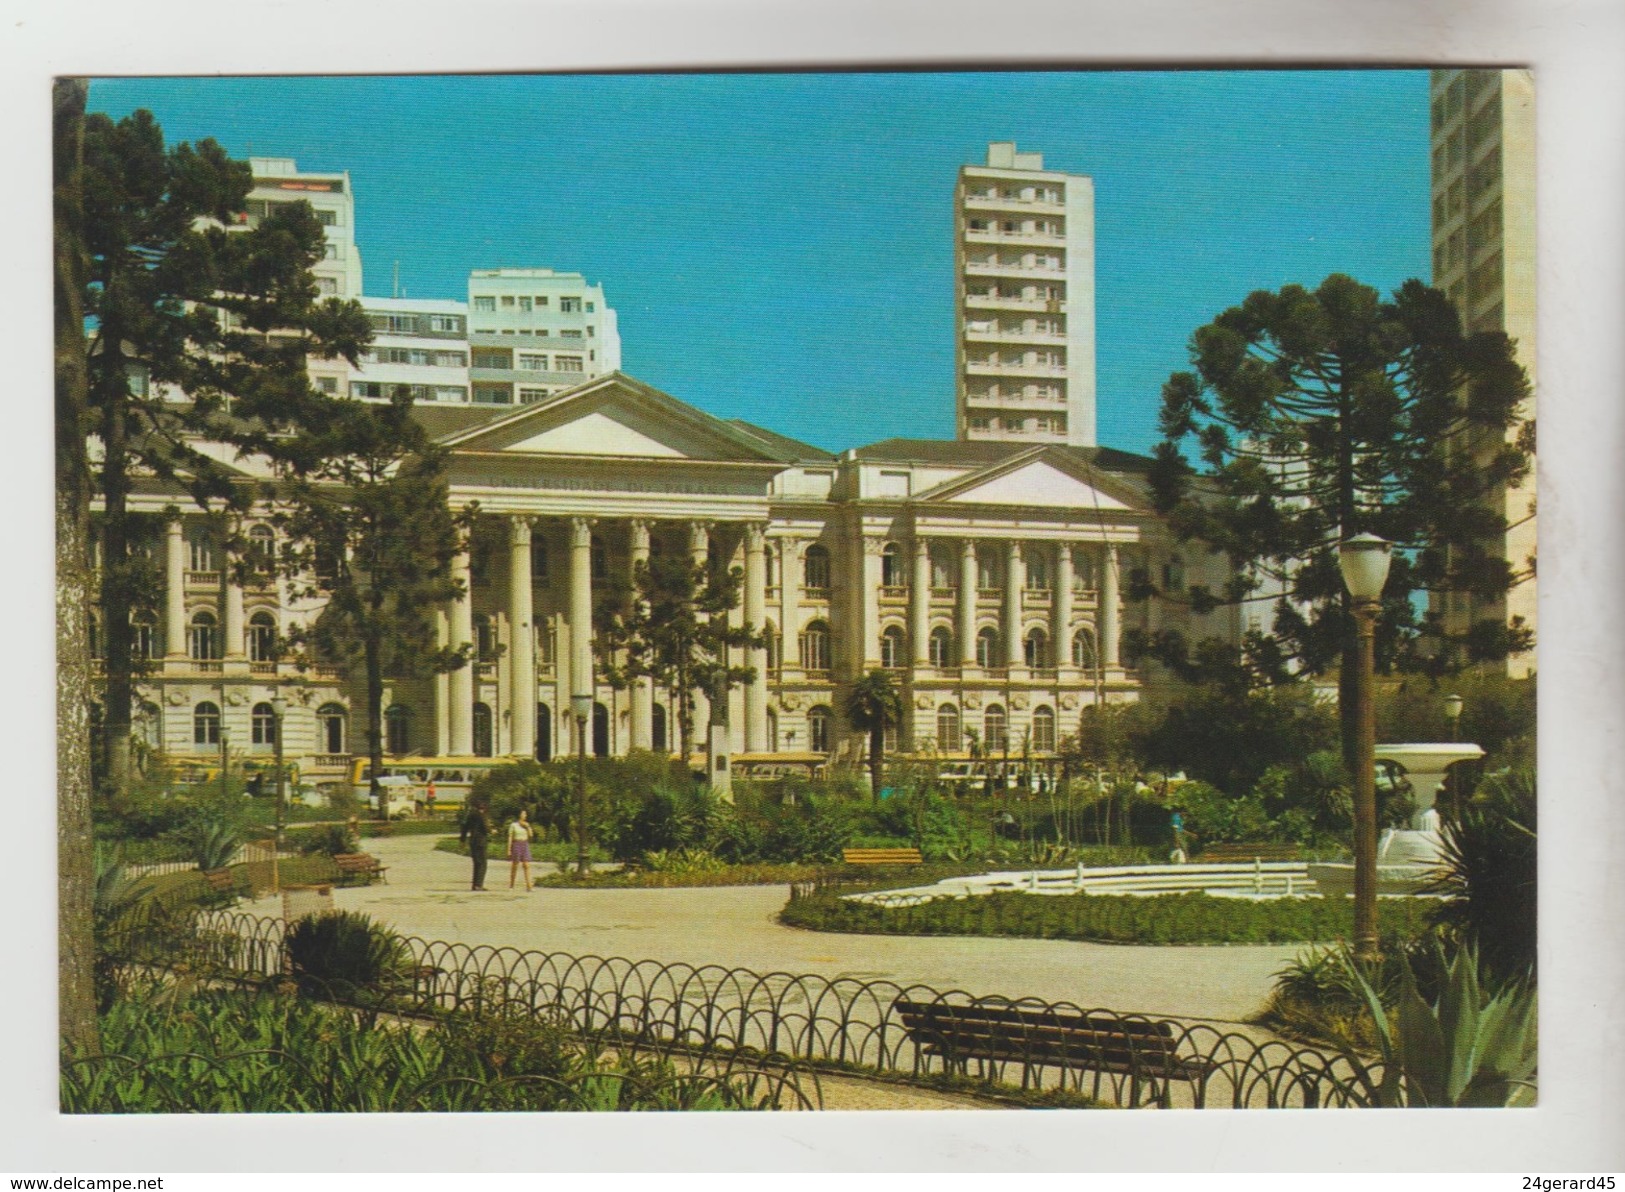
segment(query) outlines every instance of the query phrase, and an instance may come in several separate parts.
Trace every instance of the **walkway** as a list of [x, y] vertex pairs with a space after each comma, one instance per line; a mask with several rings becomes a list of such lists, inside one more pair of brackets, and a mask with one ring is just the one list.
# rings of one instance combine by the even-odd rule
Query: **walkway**
[[491, 862], [487, 893], [468, 890], [468, 859], [434, 850], [434, 836], [406, 836], [365, 841], [365, 848], [389, 867], [387, 884], [336, 889], [337, 906], [364, 912], [410, 936], [523, 949], [745, 968], [759, 973], [780, 972], [924, 984], [940, 991], [960, 989], [975, 995], [1027, 996], [1164, 1017], [1238, 1022], [1259, 1010], [1275, 973], [1301, 949], [1300, 945], [1186, 947], [1128, 946], [1047, 940], [841, 935], [783, 927], [773, 920], [788, 898], [785, 886], [626, 890], [507, 889], [507, 862]]

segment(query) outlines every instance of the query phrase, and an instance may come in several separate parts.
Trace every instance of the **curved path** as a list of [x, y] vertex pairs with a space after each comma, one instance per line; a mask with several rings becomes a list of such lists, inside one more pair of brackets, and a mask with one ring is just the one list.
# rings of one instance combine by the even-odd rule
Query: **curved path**
[[546, 951], [746, 968], [760, 973], [781, 972], [924, 984], [942, 991], [961, 989], [976, 995], [1028, 996], [1156, 1016], [1237, 1022], [1258, 1011], [1277, 971], [1301, 949], [1301, 945], [1184, 947], [1111, 945], [1047, 940], [847, 935], [793, 929], [774, 922], [787, 897], [786, 886], [627, 890], [507, 889], [508, 863], [491, 861], [487, 893], [470, 892], [468, 859], [434, 850], [434, 836], [404, 836], [363, 842], [389, 868], [387, 884], [337, 889], [334, 898], [341, 908], [363, 911], [403, 933], [433, 939]]

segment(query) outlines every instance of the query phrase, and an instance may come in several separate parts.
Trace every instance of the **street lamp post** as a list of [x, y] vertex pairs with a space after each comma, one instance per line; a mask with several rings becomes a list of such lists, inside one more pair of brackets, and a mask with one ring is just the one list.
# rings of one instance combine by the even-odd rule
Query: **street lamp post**
[[229, 730], [222, 722], [219, 732], [220, 754], [221, 761], [220, 772], [220, 790], [223, 804], [229, 796], [229, 745], [230, 735]]
[[1449, 728], [1449, 740], [1453, 743], [1459, 741], [1459, 723], [1464, 705], [1464, 699], [1459, 694], [1451, 694], [1444, 699], [1444, 712]]
[[1345, 541], [1339, 548], [1339, 566], [1352, 603], [1358, 641], [1355, 683], [1355, 719], [1358, 731], [1354, 763], [1354, 888], [1355, 906], [1354, 947], [1356, 959], [1370, 966], [1380, 959], [1376, 903], [1376, 858], [1377, 840], [1375, 780], [1374, 631], [1390, 561], [1389, 543], [1372, 534], [1360, 534]]
[[279, 858], [284, 841], [285, 803], [285, 777], [283, 736], [286, 701], [280, 690], [273, 695], [271, 704], [274, 720], [274, 761], [276, 770], [275, 815], [275, 825], [273, 851], [273, 890], [280, 890]]
[[586, 756], [586, 726], [592, 711], [592, 696], [588, 694], [576, 694], [571, 697], [571, 707], [577, 730], [577, 873], [584, 875], [588, 872], [587, 793], [585, 760]]

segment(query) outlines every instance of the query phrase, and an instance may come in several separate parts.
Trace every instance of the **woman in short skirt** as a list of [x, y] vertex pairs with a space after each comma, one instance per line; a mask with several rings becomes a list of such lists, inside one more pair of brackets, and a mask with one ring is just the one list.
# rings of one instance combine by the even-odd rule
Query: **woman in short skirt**
[[514, 887], [516, 876], [521, 866], [523, 867], [526, 892], [530, 891], [532, 887], [529, 865], [531, 860], [530, 841], [531, 832], [526, 811], [521, 810], [516, 820], [510, 823], [507, 831], [508, 849], [510, 864], [510, 889]]

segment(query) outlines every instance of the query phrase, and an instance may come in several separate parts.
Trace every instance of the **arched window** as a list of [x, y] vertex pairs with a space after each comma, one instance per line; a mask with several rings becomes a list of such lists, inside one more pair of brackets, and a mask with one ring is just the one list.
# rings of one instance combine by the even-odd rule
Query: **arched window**
[[491, 617], [486, 614], [476, 614], [473, 619], [473, 627], [475, 632], [477, 657], [480, 662], [492, 662], [496, 660], [497, 648], [496, 635]]
[[218, 746], [220, 739], [219, 735], [221, 724], [219, 706], [211, 702], [205, 701], [195, 705], [193, 716], [194, 744], [203, 745]]
[[251, 571], [261, 576], [268, 576], [273, 572], [275, 560], [275, 540], [274, 533], [270, 527], [263, 524], [258, 524], [251, 527], [248, 532], [248, 542], [245, 561]]
[[248, 648], [250, 660], [256, 662], [273, 662], [277, 656], [277, 627], [274, 615], [266, 611], [255, 612], [249, 619], [248, 630]]
[[546, 703], [538, 703], [536, 710], [535, 759], [542, 762], [550, 761], [552, 756], [552, 724], [550, 708]]
[[1029, 631], [1023, 643], [1025, 664], [1031, 668], [1042, 668], [1050, 666], [1047, 634], [1041, 629], [1035, 627]]
[[666, 708], [662, 704], [654, 703], [651, 710], [651, 745], [654, 750], [663, 752], [669, 751]]
[[961, 720], [958, 708], [953, 704], [942, 704], [937, 711], [937, 746], [939, 750], [949, 752], [958, 751], [961, 747]]
[[411, 709], [405, 704], [391, 704], [384, 713], [385, 747], [390, 754], [399, 756], [410, 752]]
[[610, 719], [608, 710], [603, 703], [595, 703], [593, 707], [592, 722], [592, 748], [593, 756], [600, 758], [608, 757], [610, 753]]
[[807, 548], [804, 557], [804, 587], [811, 589], [828, 589], [830, 585], [830, 558], [828, 550], [824, 546], [815, 543]]
[[767, 622], [765, 626], [766, 640], [766, 665], [770, 674], [776, 674], [782, 668], [782, 636], [772, 622]]
[[802, 633], [800, 645], [801, 664], [804, 669], [811, 671], [828, 671], [831, 666], [829, 625], [821, 620], [810, 623]]
[[531, 543], [531, 574], [534, 582], [545, 585], [549, 580], [549, 566], [547, 542], [538, 536], [533, 536]]
[[976, 557], [977, 561], [978, 587], [982, 589], [996, 589], [1002, 587], [1002, 569], [997, 551], [990, 549], [978, 549]]
[[831, 713], [828, 707], [820, 705], [810, 709], [808, 715], [809, 749], [815, 753], [826, 754], [830, 752], [831, 744]]
[[948, 668], [954, 665], [953, 640], [952, 632], [945, 627], [940, 626], [932, 630], [929, 640], [929, 655], [932, 667]]
[[489, 705], [482, 701], [474, 703], [473, 712], [473, 750], [475, 755], [484, 757], [493, 756], [494, 749], [492, 712]]
[[1042, 550], [1030, 546], [1025, 553], [1026, 586], [1029, 591], [1047, 591], [1052, 587], [1049, 558], [1048, 554]]
[[1077, 667], [1093, 669], [1096, 664], [1096, 654], [1094, 636], [1090, 629], [1085, 628], [1077, 631], [1072, 640], [1072, 664]]
[[999, 632], [991, 627], [985, 627], [977, 634], [976, 649], [977, 664], [981, 667], [988, 668], [1001, 665], [999, 650]]
[[206, 610], [200, 610], [192, 616], [190, 623], [189, 648], [190, 657], [195, 660], [212, 660], [220, 657], [220, 638], [217, 622], [213, 613]]
[[1039, 752], [1054, 752], [1056, 743], [1055, 728], [1055, 714], [1053, 709], [1046, 705], [1036, 709], [1033, 714], [1031, 730], [1031, 748]]
[[931, 584], [935, 588], [941, 589], [955, 587], [954, 561], [950, 550], [944, 546], [933, 545], [930, 551]]
[[341, 704], [329, 703], [318, 708], [317, 715], [319, 742], [323, 752], [330, 755], [343, 755], [346, 751], [346, 744], [348, 712]]
[[276, 741], [276, 718], [272, 705], [267, 702], [255, 703], [251, 710], [251, 743], [256, 746], [274, 746]]
[[136, 658], [155, 659], [160, 657], [159, 638], [154, 614], [144, 611], [138, 611], [132, 614], [132, 652]]
[[907, 660], [906, 640], [903, 630], [896, 626], [889, 626], [882, 634], [880, 643], [881, 663], [886, 669], [900, 669], [906, 666]]
[[984, 716], [984, 744], [989, 753], [1005, 751], [1008, 747], [1007, 721], [1004, 708], [998, 704], [992, 704], [986, 710]]
[[881, 582], [883, 587], [901, 587], [907, 584], [901, 548], [897, 542], [887, 542], [883, 548], [881, 559]]

